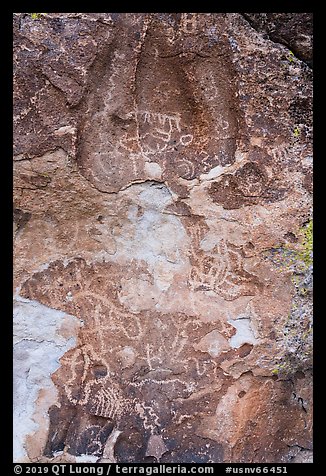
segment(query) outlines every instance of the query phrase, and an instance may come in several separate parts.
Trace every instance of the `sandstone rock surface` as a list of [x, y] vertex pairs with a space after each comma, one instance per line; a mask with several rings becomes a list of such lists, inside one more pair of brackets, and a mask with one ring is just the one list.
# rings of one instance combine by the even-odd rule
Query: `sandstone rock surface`
[[311, 31], [309, 14], [273, 14], [273, 29], [263, 14], [167, 14], [50, 13], [33, 18], [30, 14], [14, 14], [14, 166], [15, 422], [15, 461], [54, 462], [312, 462], [312, 440], [312, 117]]

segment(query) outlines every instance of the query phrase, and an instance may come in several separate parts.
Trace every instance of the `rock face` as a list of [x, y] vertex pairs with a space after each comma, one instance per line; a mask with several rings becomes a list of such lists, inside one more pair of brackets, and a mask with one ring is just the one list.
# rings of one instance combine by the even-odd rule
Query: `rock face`
[[279, 43], [267, 29], [263, 14], [49, 14], [14, 14], [14, 91], [15, 155], [14, 159], [15, 421], [15, 461], [200, 462], [312, 462], [312, 323], [311, 319], [312, 265], [312, 144], [312, 74], [307, 58], [312, 31], [302, 30], [301, 14], [275, 15], [273, 32], [283, 39], [286, 24], [292, 24], [288, 40]]

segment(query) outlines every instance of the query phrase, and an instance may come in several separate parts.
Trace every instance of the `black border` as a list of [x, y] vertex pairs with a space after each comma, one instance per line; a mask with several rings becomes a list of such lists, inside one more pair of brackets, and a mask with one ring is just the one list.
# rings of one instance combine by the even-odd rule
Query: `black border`
[[[323, 163], [326, 162], [326, 158], [320, 146], [322, 139], [323, 128], [321, 100], [323, 96], [323, 72], [325, 51], [322, 31], [324, 27], [324, 16], [320, 5], [313, 5], [311, 1], [301, 5], [297, 2], [277, 2], [277, 4], [257, 2], [237, 5], [233, 2], [199, 2], [192, 6], [189, 2], [180, 3], [164, 1], [160, 3], [156, 1], [145, 6], [137, 2], [126, 4], [105, 5], [105, 2], [90, 2], [92, 5], [61, 6], [59, 2], [47, 2], [41, 8], [40, 2], [30, 2], [26, 4], [12, 3], [9, 10], [4, 7], [1, 17], [1, 33], [3, 37], [1, 44], [6, 46], [6, 52], [2, 56], [2, 71], [6, 73], [0, 76], [4, 83], [1, 89], [5, 113], [1, 129], [8, 148], [3, 147], [2, 156], [2, 182], [0, 187], [1, 203], [4, 209], [1, 218], [2, 254], [5, 262], [2, 271], [4, 277], [2, 288], [5, 306], [2, 315], [2, 333], [4, 338], [1, 347], [2, 375], [5, 379], [2, 392], [3, 402], [2, 420], [5, 428], [0, 467], [9, 470], [13, 475], [12, 450], [13, 431], [12, 426], [12, 404], [13, 400], [12, 387], [13, 376], [12, 363], [12, 305], [13, 257], [12, 215], [13, 211], [12, 196], [13, 190], [11, 157], [13, 132], [12, 127], [12, 73], [13, 69], [12, 56], [13, 33], [12, 26], [12, 14], [24, 11], [46, 11], [67, 13], [81, 10], [86, 13], [102, 11], [109, 8], [117, 13], [176, 12], [192, 12], [196, 13], [217, 12], [229, 12], [240, 13], [244, 11], [254, 13], [270, 12], [277, 13], [314, 13], [314, 153], [315, 157], [314, 168], [314, 272], [316, 277], [314, 284], [314, 381], [314, 462], [307, 467], [292, 463], [258, 464], [220, 463], [206, 466], [215, 466], [214, 474], [225, 474], [224, 467], [286, 466], [289, 474], [297, 474], [297, 465], [315, 475], [315, 469], [322, 467], [323, 459], [322, 435], [324, 429], [321, 416], [323, 407], [324, 393], [322, 375], [323, 368], [322, 357], [323, 336], [322, 325], [325, 317], [321, 311], [322, 307], [318, 302], [324, 282], [322, 259], [323, 241], [323, 214], [324, 202], [322, 196]], [[42, 464], [43, 467], [48, 466], [51, 475], [51, 465]], [[37, 464], [30, 465], [22, 464], [22, 466], [37, 466]], [[93, 466], [88, 463], [82, 466]], [[158, 466], [153, 464], [143, 466]]]

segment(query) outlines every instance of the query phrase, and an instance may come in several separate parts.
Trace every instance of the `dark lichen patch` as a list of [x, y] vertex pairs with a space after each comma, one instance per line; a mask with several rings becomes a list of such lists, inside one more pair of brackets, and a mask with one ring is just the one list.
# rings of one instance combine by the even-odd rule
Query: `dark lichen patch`
[[292, 102], [289, 107], [289, 113], [297, 125], [296, 127], [300, 133], [299, 135], [303, 134], [309, 137], [311, 135], [312, 125], [312, 98], [305, 97], [299, 98], [295, 98]]
[[312, 307], [310, 303], [302, 299], [302, 296], [296, 296], [293, 301], [291, 309], [283, 330], [283, 339], [285, 346], [286, 352], [279, 361], [277, 366], [279, 375], [293, 375], [299, 372], [303, 372], [312, 367], [313, 330], [313, 324], [311, 319]]
[[296, 61], [296, 57], [312, 66], [312, 32], [313, 18], [311, 13], [296, 13], [294, 17], [292, 13], [243, 13], [244, 16], [254, 28], [266, 37], [277, 43], [281, 43], [291, 49], [287, 54], [287, 61], [291, 64]]
[[295, 257], [296, 253], [295, 250], [289, 248], [285, 245], [281, 246], [277, 246], [268, 250], [265, 254], [266, 259], [267, 259], [280, 271], [287, 270], [292, 271], [291, 267], [295, 264]]
[[305, 171], [302, 183], [303, 187], [311, 194], [313, 193], [313, 175], [311, 170], [306, 170], [308, 171]]

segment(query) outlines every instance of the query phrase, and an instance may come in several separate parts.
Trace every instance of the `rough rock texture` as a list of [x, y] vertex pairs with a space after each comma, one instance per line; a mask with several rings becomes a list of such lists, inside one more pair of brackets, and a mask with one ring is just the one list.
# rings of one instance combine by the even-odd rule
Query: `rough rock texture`
[[255, 29], [267, 35], [272, 40], [284, 44], [297, 56], [311, 66], [313, 59], [313, 46], [312, 29], [313, 17], [311, 13], [244, 13], [245, 17]]
[[275, 15], [273, 33], [263, 34], [269, 22], [254, 14], [122, 14], [50, 13], [46, 15], [14, 14], [14, 121], [15, 127], [14, 188], [15, 392], [15, 461], [198, 462], [312, 462], [312, 332], [311, 311], [312, 273], [312, 144], [312, 74], [308, 62], [311, 33], [302, 27], [302, 14]]

